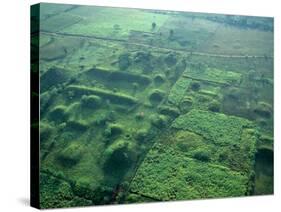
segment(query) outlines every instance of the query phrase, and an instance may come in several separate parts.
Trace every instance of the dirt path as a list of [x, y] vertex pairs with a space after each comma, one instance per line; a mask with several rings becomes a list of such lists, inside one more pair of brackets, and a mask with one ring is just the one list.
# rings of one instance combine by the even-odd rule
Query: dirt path
[[[57, 32], [41, 31], [41, 33], [49, 35], [58, 36], [64, 36], [75, 37], [91, 39], [95, 39], [108, 41], [115, 42], [119, 42], [131, 45], [134, 45], [143, 47], [150, 48], [167, 51], [171, 51], [188, 54], [193, 55], [210, 57], [229, 58], [265, 58], [265, 56], [255, 55], [234, 55], [220, 54], [208, 53], [204, 52], [200, 52], [194, 51], [195, 52], [183, 50], [171, 48], [159, 47], [147, 44], [136, 43], [132, 42], [128, 42], [128, 41], [124, 39], [106, 38], [108, 37], [93, 36], [83, 35], [68, 33]], [[267, 58], [273, 58], [273, 56], [267, 56]]]

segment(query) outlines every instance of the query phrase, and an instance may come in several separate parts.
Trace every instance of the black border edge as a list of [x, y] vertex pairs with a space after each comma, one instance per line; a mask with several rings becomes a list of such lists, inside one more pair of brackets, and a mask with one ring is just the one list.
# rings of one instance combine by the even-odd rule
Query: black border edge
[[39, 100], [40, 96], [39, 81], [39, 40], [40, 18], [40, 4], [36, 4], [30, 6], [30, 101], [31, 105], [30, 112], [30, 134], [31, 138], [30, 145], [30, 206], [40, 209], [40, 200], [39, 189], [40, 175], [39, 171], [40, 161], [40, 144], [39, 131], [40, 117], [39, 113], [40, 109]]

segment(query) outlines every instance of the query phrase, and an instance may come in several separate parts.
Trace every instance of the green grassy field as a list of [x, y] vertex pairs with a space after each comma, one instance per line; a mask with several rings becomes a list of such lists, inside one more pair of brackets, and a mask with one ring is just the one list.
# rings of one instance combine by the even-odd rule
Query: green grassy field
[[[179, 200], [273, 194], [273, 59], [273, 45], [272, 18], [251, 17], [246, 23], [222, 21], [224, 16], [215, 19], [211, 14], [192, 13], [116, 8], [64, 5], [41, 4], [40, 48], [40, 203], [42, 208]], [[234, 16], [239, 20], [246, 17]]]

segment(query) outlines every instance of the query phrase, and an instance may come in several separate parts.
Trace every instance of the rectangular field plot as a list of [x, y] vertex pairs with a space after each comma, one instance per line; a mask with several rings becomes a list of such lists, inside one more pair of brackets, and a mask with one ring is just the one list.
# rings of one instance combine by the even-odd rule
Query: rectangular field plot
[[254, 128], [251, 128], [250, 122], [244, 119], [224, 115], [215, 113], [193, 110], [185, 115], [178, 117], [172, 125], [174, 129], [166, 135], [161, 138], [154, 146], [147, 155], [137, 171], [130, 188], [131, 192], [158, 200], [189, 199], [216, 197], [237, 196], [250, 193], [252, 189], [251, 181], [254, 165], [254, 157], [256, 149], [256, 132]]
[[130, 191], [137, 194], [159, 200], [176, 200], [193, 199], [215, 197], [240, 196], [246, 194], [248, 187], [248, 177], [238, 172], [233, 171], [226, 167], [206, 162], [202, 162], [191, 158], [180, 152], [162, 145], [158, 144], [149, 152], [144, 161], [139, 168], [131, 184]]
[[55, 15], [49, 18], [44, 21], [42, 21], [41, 28], [41, 30], [53, 32], [56, 32], [61, 30], [72, 25], [77, 23], [82, 20], [82, 18], [78, 16], [65, 13], [60, 13], [62, 14]]
[[199, 80], [216, 83], [221, 84], [230, 85], [234, 84], [238, 85], [241, 79], [241, 74], [239, 73], [228, 71], [223, 70], [206, 68], [207, 69], [201, 69], [200, 71], [200, 67], [196, 67], [198, 68], [192, 68], [183, 76], [185, 77], [193, 79]]

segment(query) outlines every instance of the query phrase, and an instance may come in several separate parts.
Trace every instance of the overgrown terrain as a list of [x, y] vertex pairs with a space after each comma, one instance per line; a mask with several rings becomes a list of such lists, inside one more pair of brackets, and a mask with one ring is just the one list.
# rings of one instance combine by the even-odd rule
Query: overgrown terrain
[[41, 4], [40, 9], [40, 160], [40, 202], [42, 208], [174, 200], [241, 196], [273, 193], [273, 18], [265, 18], [147, 10], [49, 4]]

